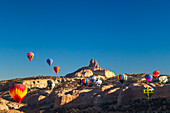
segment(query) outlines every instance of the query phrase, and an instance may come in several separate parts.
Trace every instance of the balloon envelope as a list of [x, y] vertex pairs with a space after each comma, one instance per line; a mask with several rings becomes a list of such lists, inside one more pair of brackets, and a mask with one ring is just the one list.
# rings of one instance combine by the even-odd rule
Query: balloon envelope
[[148, 99], [150, 99], [150, 98], [153, 94], [154, 93], [154, 89], [153, 88], [149, 86], [149, 87], [144, 88], [143, 92]]
[[95, 82], [97, 78], [95, 77], [97, 76], [91, 76], [90, 79], [91, 82]]
[[49, 80], [47, 82], [47, 88], [48, 86], [51, 90], [55, 87], [55, 83], [53, 81]]
[[79, 80], [78, 78], [77, 83], [80, 85], [82, 83], [80, 78]]
[[102, 84], [102, 80], [98, 79], [97, 81], [96, 79], [96, 85], [99, 86]]
[[25, 97], [27, 93], [27, 89], [25, 85], [21, 84], [16, 84], [10, 87], [12, 88], [9, 89], [9, 93], [12, 98], [17, 102], [20, 104], [21, 102]]
[[34, 55], [34, 53], [30, 52], [28, 53], [27, 54], [27, 58], [31, 61], [33, 59]]
[[88, 78], [84, 78], [83, 77], [82, 82], [84, 85], [89, 84], [89, 79]]
[[56, 73], [56, 74], [60, 71], [60, 67], [59, 66], [55, 66], [53, 69]]
[[124, 81], [127, 80], [127, 75], [125, 74], [121, 74], [118, 76], [118, 80], [123, 84]]
[[47, 59], [47, 64], [48, 62], [49, 66], [53, 63], [53, 60], [51, 59]]
[[158, 77], [160, 74], [160, 72], [158, 71], [154, 71], [153, 74], [154, 77], [157, 78], [158, 78]]
[[153, 76], [151, 75], [146, 75], [145, 77], [146, 81], [150, 82], [151, 80], [152, 82]]
[[166, 84], [164, 83], [168, 82], [168, 78], [165, 76], [160, 76], [159, 78], [159, 82], [162, 84]]

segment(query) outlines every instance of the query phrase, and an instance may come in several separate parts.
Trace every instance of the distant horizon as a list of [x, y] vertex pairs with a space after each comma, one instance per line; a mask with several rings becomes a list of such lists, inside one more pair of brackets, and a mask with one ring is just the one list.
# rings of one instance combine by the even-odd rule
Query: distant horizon
[[[52, 68], [58, 65], [61, 69], [57, 76], [65, 75], [72, 72], [81, 67], [88, 65], [91, 58], [96, 59], [103, 70], [104, 69], [112, 70], [115, 74], [126, 73], [139, 73], [143, 72], [147, 73], [151, 73], [156, 70], [157, 70], [170, 76], [170, 48], [169, 44], [170, 40], [170, 15], [168, 15], [170, 10], [170, 1], [139, 1], [129, 0], [117, 1], [107, 0], [109, 1], [98, 0], [90, 1], [92, 0], [60, 1], [48, 1], [44, 0], [30, 1], [15, 0], [17, 1], [8, 0], [6, 1], [0, 1], [0, 80], [7, 80], [10, 78], [17, 78], [35, 75], [56, 75]], [[31, 63], [26, 56], [27, 52], [33, 52], [35, 55]], [[46, 61], [49, 57], [54, 60], [53, 64], [49, 66]]]

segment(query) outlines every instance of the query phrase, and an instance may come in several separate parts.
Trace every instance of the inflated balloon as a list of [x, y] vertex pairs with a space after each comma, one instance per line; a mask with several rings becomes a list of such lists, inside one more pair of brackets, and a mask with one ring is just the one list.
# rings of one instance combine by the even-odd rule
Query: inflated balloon
[[47, 59], [47, 64], [48, 62], [49, 66], [53, 63], [53, 60], [51, 59]]
[[82, 83], [81, 79], [78, 79], [77, 82], [79, 85]]
[[127, 75], [125, 74], [121, 74], [118, 76], [118, 80], [123, 84], [123, 82], [127, 80]]
[[143, 92], [148, 99], [150, 99], [150, 98], [153, 94], [154, 93], [154, 89], [153, 88], [149, 86], [149, 87], [144, 88]]
[[89, 79], [87, 78], [83, 78], [82, 81], [83, 84], [85, 85], [89, 84]]
[[164, 83], [168, 82], [168, 78], [165, 76], [160, 76], [159, 78], [159, 82], [162, 84], [166, 84]]
[[158, 77], [160, 74], [160, 72], [158, 71], [154, 71], [153, 74], [154, 77], [157, 78], [158, 78]]
[[97, 79], [95, 83], [98, 87], [99, 86], [102, 84], [102, 80], [98, 79]]
[[153, 76], [151, 75], [146, 75], [145, 77], [146, 81], [150, 82], [151, 80], [152, 82]]
[[56, 73], [56, 74], [60, 71], [60, 67], [58, 66], [56, 66], [53, 68]]
[[27, 93], [27, 87], [25, 85], [21, 84], [16, 84], [10, 87], [12, 88], [9, 89], [9, 93], [12, 98], [17, 102], [20, 104], [21, 102], [25, 97]]
[[28, 53], [27, 54], [27, 58], [31, 61], [33, 59], [34, 55], [34, 53], [30, 52]]
[[91, 82], [96, 82], [96, 76], [91, 76], [90, 79]]
[[55, 87], [55, 83], [53, 81], [49, 80], [47, 82], [47, 88], [48, 86], [51, 90]]

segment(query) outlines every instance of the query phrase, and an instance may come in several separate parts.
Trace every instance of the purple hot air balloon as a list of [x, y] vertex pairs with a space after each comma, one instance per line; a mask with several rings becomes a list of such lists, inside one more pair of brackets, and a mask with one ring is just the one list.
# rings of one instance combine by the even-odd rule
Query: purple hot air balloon
[[146, 75], [145, 77], [146, 81], [150, 82], [151, 80], [152, 82], [153, 76], [151, 75]]

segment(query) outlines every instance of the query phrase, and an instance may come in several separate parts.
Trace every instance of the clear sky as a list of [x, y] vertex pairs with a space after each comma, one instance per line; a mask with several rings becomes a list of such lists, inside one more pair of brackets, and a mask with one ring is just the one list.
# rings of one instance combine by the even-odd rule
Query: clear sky
[[[126, 73], [151, 73], [155, 70], [159, 70], [162, 74], [170, 74], [170, 6], [170, 1], [168, 0], [110, 0], [34, 0], [0, 0], [0, 80], [23, 77], [28, 77], [42, 75], [58, 76], [62, 76], [74, 71], [83, 66], [89, 65], [90, 58], [96, 59], [102, 68], [112, 70], [115, 74]], [[35, 56], [31, 63], [26, 56], [27, 52], [34, 52]], [[51, 58], [55, 61], [50, 68], [46, 62], [46, 58]], [[60, 66], [61, 68], [60, 72], [56, 75], [52, 68], [55, 66]]]

